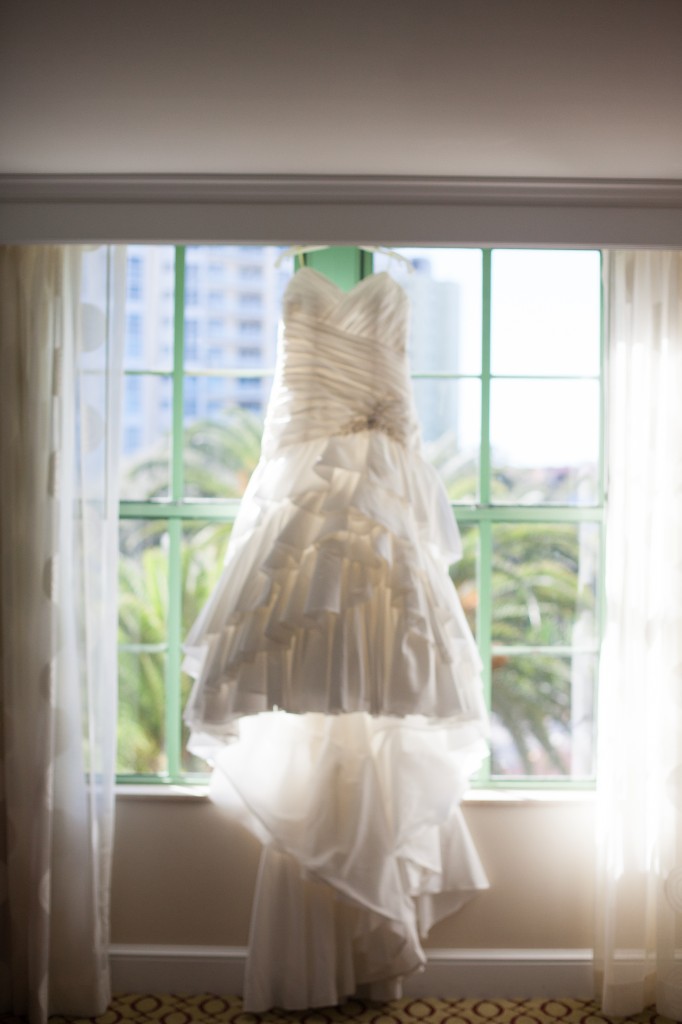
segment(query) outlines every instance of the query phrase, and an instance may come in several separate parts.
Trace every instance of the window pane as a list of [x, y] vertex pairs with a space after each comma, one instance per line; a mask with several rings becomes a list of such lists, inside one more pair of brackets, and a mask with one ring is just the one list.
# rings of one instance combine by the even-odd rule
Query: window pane
[[478, 489], [480, 438], [480, 382], [476, 380], [448, 380], [429, 378], [421, 378], [413, 381], [413, 391], [422, 433], [425, 457], [439, 471], [451, 501], [468, 502], [476, 500]]
[[492, 380], [491, 385], [491, 464], [493, 475], [491, 486], [494, 503], [553, 504], [583, 505], [597, 503], [600, 425], [599, 406], [599, 385], [597, 381], [562, 381]]
[[293, 260], [277, 267], [281, 249], [274, 246], [191, 246], [186, 249], [185, 306], [185, 368], [191, 370], [207, 369], [232, 371], [241, 369], [270, 370], [274, 368], [282, 294], [293, 272]]
[[[206, 774], [210, 771], [210, 767], [208, 763], [192, 754], [187, 749], [187, 744], [189, 737], [189, 730], [183, 720], [181, 734], [181, 772]], [[184, 708], [189, 698], [194, 681], [190, 676], [183, 672], [181, 676], [181, 697], [182, 707]]]
[[117, 770], [118, 774], [155, 774], [167, 771], [167, 760], [165, 752], [165, 692], [166, 654], [158, 651], [145, 651], [138, 653], [122, 650], [119, 654], [119, 692]]
[[591, 654], [564, 656], [499, 654], [492, 658], [492, 710], [491, 766], [492, 776], [536, 776], [588, 778], [594, 774], [594, 703], [597, 657]]
[[120, 527], [119, 597], [119, 681], [118, 762], [120, 772], [157, 772], [165, 769], [164, 739], [165, 723], [165, 688], [168, 593], [167, 523], [161, 520], [121, 520]]
[[168, 370], [172, 367], [174, 336], [174, 321], [175, 251], [173, 246], [156, 246], [132, 245], [127, 248], [126, 339], [124, 355], [124, 366], [128, 369]]
[[450, 575], [457, 590], [460, 601], [470, 627], [475, 637], [477, 632], [479, 538], [479, 529], [477, 525], [469, 524], [461, 524], [460, 529], [463, 551], [461, 559], [450, 568]]
[[182, 634], [184, 638], [213, 592], [221, 574], [228, 544], [232, 529], [232, 522], [223, 522], [192, 521], [186, 523], [183, 529], [182, 572]]
[[492, 637], [494, 643], [510, 645], [575, 646], [596, 644], [598, 638], [597, 595], [599, 564], [599, 526], [593, 523], [518, 523], [493, 526]]
[[261, 424], [261, 431], [273, 383], [272, 372], [249, 372], [242, 376], [209, 376], [186, 374], [184, 380], [184, 390], [183, 394], [185, 427], [196, 421], [216, 421], [227, 418], [235, 410], [242, 410], [257, 418]]
[[375, 272], [386, 271], [403, 286], [410, 301], [410, 361], [413, 372], [441, 372], [465, 374], [479, 374], [481, 369], [481, 322], [482, 256], [480, 250], [411, 247], [395, 250], [411, 261], [413, 270], [394, 258], [383, 254], [374, 255]]
[[[185, 415], [184, 455], [185, 494], [189, 497], [236, 498], [242, 495], [259, 458], [265, 410], [272, 383], [271, 378], [249, 380], [249, 388], [240, 388], [238, 380], [221, 378], [195, 378], [198, 396], [197, 416]], [[192, 377], [185, 382], [191, 385]]]
[[122, 500], [145, 500], [155, 497], [166, 497], [170, 492], [170, 466], [172, 406], [172, 385], [170, 377], [144, 374], [126, 374], [124, 381], [122, 429], [121, 474], [120, 483]]
[[594, 251], [538, 251], [496, 250], [492, 256], [491, 366], [493, 374], [530, 375], [595, 375], [599, 373], [600, 353], [600, 254]]
[[143, 644], [152, 645], [165, 644], [167, 639], [166, 632], [168, 597], [168, 544], [167, 521], [159, 519], [122, 519], [119, 526], [120, 548], [119, 575], [119, 643], [124, 644]]
[[[191, 521], [183, 528], [182, 575], [182, 634], [184, 638], [213, 592], [222, 572], [227, 548], [232, 529], [232, 522]], [[206, 763], [190, 754], [186, 748], [189, 732], [183, 722], [182, 729], [181, 758], [182, 770], [188, 772], [205, 772], [209, 769]], [[183, 672], [181, 679], [181, 698], [183, 708], [188, 700], [194, 680]]]

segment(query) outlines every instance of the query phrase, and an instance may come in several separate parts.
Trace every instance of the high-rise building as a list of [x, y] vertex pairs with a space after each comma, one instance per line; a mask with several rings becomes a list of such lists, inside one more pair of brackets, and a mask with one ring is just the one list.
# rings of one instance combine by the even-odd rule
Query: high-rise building
[[[276, 266], [280, 250], [271, 246], [190, 246], [185, 251], [183, 408], [185, 425], [197, 420], [222, 418], [237, 407], [262, 418], [269, 398], [276, 352], [277, 328], [282, 292], [291, 273], [291, 266]], [[127, 329], [125, 359], [126, 377], [123, 420], [123, 455], [131, 458], [147, 450], [169, 433], [171, 423], [173, 354], [175, 343], [175, 250], [168, 246], [130, 246], [127, 251]]]
[[[182, 400], [183, 424], [188, 428], [199, 422], [225, 423], [237, 409], [263, 420], [273, 380], [282, 295], [293, 270], [291, 259], [278, 266], [281, 250], [273, 246], [188, 246], [185, 251]], [[173, 415], [173, 360], [175, 344], [175, 249], [171, 246], [130, 245], [127, 250], [127, 321], [122, 448], [125, 467], [144, 457], [165, 458]], [[413, 273], [400, 273], [400, 266], [387, 265], [407, 292], [410, 305], [410, 364], [416, 376], [413, 388], [424, 440], [439, 465], [459, 458], [470, 445], [462, 419], [468, 417], [466, 383], [450, 375], [460, 374], [461, 290], [457, 281], [434, 277], [429, 259], [415, 256]]]

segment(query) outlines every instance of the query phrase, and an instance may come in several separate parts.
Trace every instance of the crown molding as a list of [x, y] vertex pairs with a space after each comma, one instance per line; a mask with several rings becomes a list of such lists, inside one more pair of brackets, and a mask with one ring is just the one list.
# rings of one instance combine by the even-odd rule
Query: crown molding
[[682, 248], [682, 180], [638, 180], [320, 175], [68, 175], [0, 175], [0, 243], [120, 243], [359, 244], [610, 248]]
[[71, 174], [0, 174], [0, 202], [21, 203], [224, 203], [356, 204], [438, 204], [524, 206], [568, 206], [682, 208], [682, 180], [656, 179], [484, 178], [351, 175], [231, 175], [137, 174], [94, 175]]

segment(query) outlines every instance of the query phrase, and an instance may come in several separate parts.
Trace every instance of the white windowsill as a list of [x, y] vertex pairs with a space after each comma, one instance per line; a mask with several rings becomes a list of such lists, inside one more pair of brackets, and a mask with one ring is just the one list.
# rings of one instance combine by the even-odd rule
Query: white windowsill
[[116, 800], [153, 800], [158, 799], [176, 801], [209, 801], [208, 786], [199, 785], [161, 784], [127, 783], [117, 783], [115, 788]]
[[550, 804], [593, 804], [596, 794], [594, 789], [506, 789], [500, 788], [480, 789], [472, 788], [467, 793], [462, 801], [464, 805], [481, 805]]
[[[580, 789], [573, 790], [527, 789], [492, 789], [471, 789], [465, 796], [462, 803], [466, 806], [503, 806], [537, 804], [593, 804], [596, 791]], [[126, 784], [116, 784], [116, 800], [157, 800], [186, 802], [209, 801], [208, 786], [199, 785], [147, 784], [134, 783]]]

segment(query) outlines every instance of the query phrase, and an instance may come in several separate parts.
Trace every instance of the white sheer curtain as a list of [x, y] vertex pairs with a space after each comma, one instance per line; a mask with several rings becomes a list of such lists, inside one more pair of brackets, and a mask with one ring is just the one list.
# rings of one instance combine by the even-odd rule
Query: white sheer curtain
[[0, 974], [0, 1009], [28, 1015], [32, 1024], [44, 1022], [50, 1012], [89, 1016], [104, 1011], [109, 999], [107, 950], [109, 878], [113, 823], [116, 703], [117, 464], [121, 377], [123, 252], [104, 248], [87, 252], [77, 247], [8, 247], [0, 250], [0, 663]]
[[607, 259], [609, 363], [609, 508], [607, 530], [607, 623], [600, 688], [598, 818], [599, 862], [596, 955], [597, 989], [606, 1013], [625, 1016], [655, 1002], [659, 1014], [682, 1020], [682, 690], [682, 252], [639, 252], [611, 253]]

